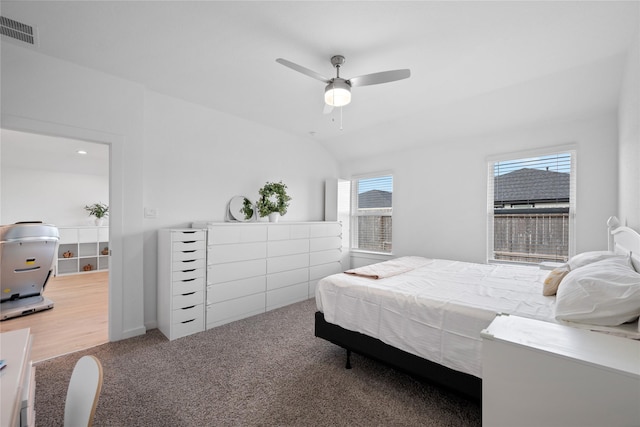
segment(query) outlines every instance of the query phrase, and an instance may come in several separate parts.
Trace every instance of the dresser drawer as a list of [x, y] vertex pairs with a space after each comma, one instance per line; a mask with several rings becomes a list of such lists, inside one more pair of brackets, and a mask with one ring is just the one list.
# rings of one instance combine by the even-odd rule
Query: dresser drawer
[[173, 251], [172, 258], [174, 262], [179, 261], [183, 261], [201, 259], [206, 259], [206, 249], [203, 248], [201, 249], [182, 251]]
[[195, 305], [202, 304], [204, 303], [204, 292], [200, 290], [201, 291], [194, 291], [183, 294], [174, 295], [172, 300], [173, 304], [173, 311], [180, 309]]
[[208, 247], [208, 253], [209, 257], [208, 262], [209, 265], [223, 263], [265, 258], [267, 254], [267, 249], [266, 242], [256, 242], [252, 243], [245, 243], [222, 245], [213, 245]]
[[242, 297], [253, 294], [260, 293], [264, 293], [265, 289], [265, 276], [257, 276], [250, 278], [210, 285], [207, 288], [206, 303], [207, 305]]
[[184, 323], [188, 321], [193, 320], [200, 319], [204, 317], [204, 308], [203, 304], [197, 304], [199, 305], [189, 306], [185, 308], [173, 310], [172, 320], [173, 324]]
[[181, 271], [174, 271], [170, 274], [172, 274], [172, 282], [182, 281], [199, 278], [205, 276], [205, 268], [197, 268], [193, 269]]
[[341, 259], [341, 249], [332, 249], [327, 251], [311, 252], [310, 255], [310, 264], [311, 266], [335, 262], [339, 262]]
[[342, 272], [342, 266], [340, 262], [334, 262], [315, 266], [311, 266], [309, 270], [309, 275], [310, 281], [323, 278], [330, 275]]
[[175, 281], [172, 284], [172, 294], [175, 295], [184, 294], [197, 291], [204, 289], [205, 277], [199, 277], [197, 278]]
[[309, 239], [296, 239], [294, 240], [290, 240], [274, 241], [268, 242], [267, 253], [269, 257], [281, 256], [305, 253], [309, 252]]
[[266, 297], [266, 309], [270, 310], [290, 304], [308, 299], [308, 283], [303, 283], [268, 291]]
[[309, 237], [309, 226], [300, 224], [296, 225], [274, 224], [270, 224], [268, 231], [268, 240], [273, 241], [278, 240], [301, 239]]
[[172, 243], [172, 249], [173, 253], [180, 252], [199, 250], [204, 250], [206, 247], [203, 241], [177, 241]]
[[226, 244], [235, 243], [266, 241], [267, 235], [267, 229], [266, 225], [251, 224], [251, 225], [242, 226], [228, 225], [224, 226], [210, 227], [208, 230], [208, 245]]
[[310, 237], [320, 237], [341, 236], [342, 232], [342, 228], [340, 223], [332, 222], [330, 223], [319, 223], [310, 225]]
[[207, 270], [207, 285], [242, 279], [266, 274], [266, 259], [255, 260], [229, 263], [210, 265]]
[[266, 300], [265, 293], [260, 293], [215, 304], [206, 306], [206, 325], [207, 329], [257, 314], [265, 312], [265, 304]]
[[190, 259], [192, 260], [177, 261], [172, 263], [172, 270], [175, 272], [179, 271], [183, 271], [195, 269], [204, 269], [206, 265], [205, 259]]
[[183, 230], [181, 231], [173, 231], [171, 234], [171, 240], [174, 242], [178, 242], [183, 241], [181, 242], [192, 241], [205, 241], [205, 231], [201, 230]]
[[308, 268], [299, 269], [293, 270], [271, 274], [267, 276], [267, 290], [271, 290], [288, 286], [296, 284], [304, 283], [306, 290], [306, 285], [309, 279], [309, 273]]
[[197, 318], [186, 320], [182, 322], [172, 324], [172, 339], [175, 339], [189, 335], [199, 332], [204, 331], [205, 319], [206, 317], [202, 316]]
[[270, 274], [278, 272], [308, 267], [309, 265], [309, 256], [308, 252], [303, 254], [299, 254], [277, 257], [267, 259], [267, 273]]
[[327, 250], [332, 249], [338, 249], [342, 247], [342, 241], [340, 237], [323, 237], [311, 239], [310, 244], [310, 250], [311, 252]]

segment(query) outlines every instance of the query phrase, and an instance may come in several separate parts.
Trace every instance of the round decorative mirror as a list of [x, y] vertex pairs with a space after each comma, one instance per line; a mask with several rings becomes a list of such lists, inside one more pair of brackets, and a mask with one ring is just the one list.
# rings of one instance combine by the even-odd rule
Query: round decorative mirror
[[255, 208], [252, 203], [247, 197], [239, 195], [240, 196], [235, 196], [229, 201], [227, 209], [226, 218], [227, 221], [234, 221], [245, 222], [252, 221], [255, 217]]

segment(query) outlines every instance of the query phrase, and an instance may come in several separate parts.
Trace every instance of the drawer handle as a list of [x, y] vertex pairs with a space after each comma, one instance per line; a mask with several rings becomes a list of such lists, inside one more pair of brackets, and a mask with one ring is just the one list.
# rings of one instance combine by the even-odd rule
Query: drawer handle
[[188, 244], [196, 243], [196, 241], [184, 241], [181, 243]]
[[197, 251], [195, 250], [184, 250], [186, 251], [182, 251], [182, 253], [192, 253]]
[[192, 234], [196, 233], [195, 229], [194, 231], [184, 231], [181, 233], [186, 234]]
[[195, 305], [190, 306], [181, 308], [183, 310], [187, 310], [191, 309], [195, 307]]
[[197, 261], [195, 260], [184, 260], [181, 262], [185, 263], [189, 263]]
[[180, 323], [184, 324], [189, 323], [194, 321], [196, 319], [192, 319], [190, 320], [183, 321]]
[[180, 295], [184, 296], [187, 296], [192, 295], [196, 293], [196, 291], [191, 292], [182, 294]]
[[188, 269], [186, 270], [182, 270], [183, 273], [192, 272], [196, 270], [197, 269]]
[[190, 278], [192, 279], [185, 279], [181, 281], [183, 282], [188, 282], [196, 280], [195, 278]]

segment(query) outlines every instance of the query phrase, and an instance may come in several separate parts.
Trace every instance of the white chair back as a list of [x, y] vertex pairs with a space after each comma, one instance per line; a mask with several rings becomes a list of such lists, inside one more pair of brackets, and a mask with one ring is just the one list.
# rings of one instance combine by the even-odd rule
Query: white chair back
[[74, 368], [70, 381], [65, 402], [64, 423], [64, 427], [78, 427], [91, 426], [95, 412], [102, 385], [103, 377], [102, 365], [96, 357], [92, 356], [84, 356], [79, 359]]

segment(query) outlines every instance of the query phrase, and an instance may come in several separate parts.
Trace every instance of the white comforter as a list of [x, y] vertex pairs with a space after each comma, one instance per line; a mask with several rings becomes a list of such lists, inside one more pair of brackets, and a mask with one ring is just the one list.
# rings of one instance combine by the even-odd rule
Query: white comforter
[[506, 313], [553, 322], [555, 297], [546, 297], [542, 295], [543, 282], [548, 272], [537, 267], [469, 263], [449, 260], [425, 259], [425, 265], [405, 273], [388, 278], [374, 279], [340, 273], [321, 279], [316, 289], [316, 301], [318, 309], [324, 313], [326, 321], [379, 339], [388, 344], [453, 369], [481, 377], [481, 342], [480, 332], [489, 325], [497, 313]]

